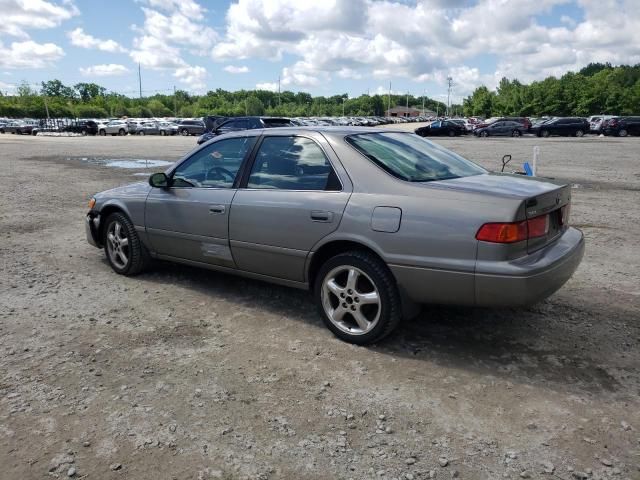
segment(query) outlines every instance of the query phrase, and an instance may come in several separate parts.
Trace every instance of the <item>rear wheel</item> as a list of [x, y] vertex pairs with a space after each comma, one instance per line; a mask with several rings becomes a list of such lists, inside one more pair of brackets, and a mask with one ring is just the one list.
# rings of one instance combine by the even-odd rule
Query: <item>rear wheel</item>
[[551, 135], [550, 134], [548, 130], [544, 130], [541, 132], [541, 136], [545, 138], [547, 138]]
[[125, 130], [121, 128], [120, 130], [119, 128], [118, 135], [120, 136], [124, 136], [126, 134]]
[[182, 129], [180, 133], [184, 136], [188, 136], [189, 135], [189, 131], [185, 128], [183, 129]]
[[315, 284], [315, 298], [325, 325], [338, 337], [348, 342], [361, 345], [373, 343], [385, 337], [399, 324], [402, 315], [400, 297], [395, 280], [388, 268], [382, 261], [371, 253], [360, 251], [350, 251], [333, 257], [324, 264], [318, 273]]
[[451, 137], [455, 136], [455, 131], [451, 130], [448, 131], [448, 136]]
[[626, 137], [628, 135], [628, 131], [625, 129], [621, 129], [618, 134], [621, 137]]
[[144, 131], [140, 131], [139, 133], [138, 131], [138, 135], [143, 136], [145, 135], [145, 132]]
[[515, 130], [512, 132], [512, 136], [515, 137], [519, 137], [521, 136], [521, 132], [519, 130]]
[[163, 130], [161, 130], [160, 133], [161, 136], [165, 136], [166, 134], [167, 133]]
[[106, 136], [106, 131], [104, 129], [100, 129], [99, 131], [99, 135], [102, 136]]
[[489, 136], [488, 132], [486, 131], [482, 131], [480, 134], [481, 137], [485, 137], [485, 138]]
[[107, 218], [105, 226], [103, 243], [109, 264], [116, 273], [129, 276], [138, 274], [144, 270], [148, 265], [150, 261], [150, 257], [146, 248], [141, 242], [133, 224], [126, 215], [118, 212], [112, 214]]
[[584, 135], [584, 134], [583, 130], [578, 130], [575, 132], [575, 136], [578, 137], [583, 137]]

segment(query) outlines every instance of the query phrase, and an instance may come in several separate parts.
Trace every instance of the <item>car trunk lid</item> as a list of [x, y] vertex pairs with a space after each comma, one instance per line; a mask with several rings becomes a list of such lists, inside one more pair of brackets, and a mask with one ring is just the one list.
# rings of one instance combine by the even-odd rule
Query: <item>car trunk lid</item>
[[539, 194], [531, 197], [525, 200], [525, 210], [527, 219], [529, 220], [541, 217], [547, 217], [547, 230], [545, 234], [528, 239], [528, 252], [530, 253], [543, 247], [554, 241], [558, 237], [562, 234], [567, 227], [570, 205], [571, 193], [569, 185], [562, 185], [548, 192]]

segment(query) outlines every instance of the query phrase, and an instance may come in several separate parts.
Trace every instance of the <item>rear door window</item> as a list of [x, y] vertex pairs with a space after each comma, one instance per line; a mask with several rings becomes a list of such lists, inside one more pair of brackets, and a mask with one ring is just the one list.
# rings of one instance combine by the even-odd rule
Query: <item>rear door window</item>
[[247, 187], [255, 189], [302, 190], [308, 191], [329, 190], [342, 190], [337, 177], [329, 161], [318, 144], [309, 138], [292, 136], [276, 136], [274, 137], [265, 137], [257, 153], [248, 181]]

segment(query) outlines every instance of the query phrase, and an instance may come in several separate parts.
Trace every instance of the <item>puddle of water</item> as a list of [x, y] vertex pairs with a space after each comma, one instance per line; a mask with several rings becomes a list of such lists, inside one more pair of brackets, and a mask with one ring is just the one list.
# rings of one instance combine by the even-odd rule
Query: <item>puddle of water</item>
[[92, 164], [114, 168], [129, 169], [148, 169], [155, 168], [153, 169], [163, 168], [171, 165], [175, 162], [171, 161], [152, 159], [117, 159], [109, 158], [87, 157], [68, 157], [67, 160], [80, 160]]
[[129, 169], [150, 168], [164, 167], [172, 164], [174, 162], [159, 160], [113, 160], [105, 162], [105, 166], [109, 167]]

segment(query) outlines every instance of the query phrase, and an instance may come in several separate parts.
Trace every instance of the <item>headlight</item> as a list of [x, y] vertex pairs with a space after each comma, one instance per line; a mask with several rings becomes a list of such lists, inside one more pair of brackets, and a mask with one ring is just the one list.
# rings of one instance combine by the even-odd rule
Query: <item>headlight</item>
[[88, 206], [90, 210], [93, 209], [96, 203], [96, 199], [95, 198], [91, 198], [88, 203]]

